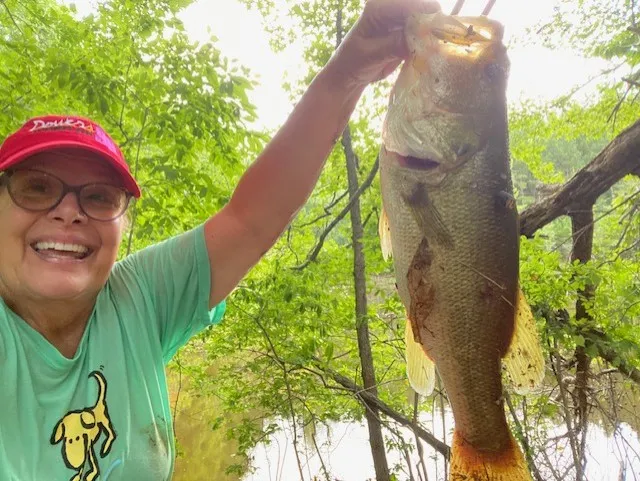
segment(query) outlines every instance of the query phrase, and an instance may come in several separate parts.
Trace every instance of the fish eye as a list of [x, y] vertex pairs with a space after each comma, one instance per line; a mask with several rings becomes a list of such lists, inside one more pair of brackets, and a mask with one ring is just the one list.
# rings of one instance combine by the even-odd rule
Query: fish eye
[[471, 148], [471, 145], [467, 143], [466, 143], [462, 145], [456, 150], [456, 155], [459, 157], [461, 157], [465, 155], [470, 152]]

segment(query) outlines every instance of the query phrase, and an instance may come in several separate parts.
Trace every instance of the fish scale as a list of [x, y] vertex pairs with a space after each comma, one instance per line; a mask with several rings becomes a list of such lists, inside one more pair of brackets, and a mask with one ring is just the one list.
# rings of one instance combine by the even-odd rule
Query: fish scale
[[[450, 480], [522, 481], [531, 479], [520, 450], [509, 429], [504, 410], [502, 378], [503, 361], [514, 384], [521, 392], [536, 385], [544, 373], [544, 363], [535, 328], [535, 321], [519, 287], [518, 220], [510, 174], [506, 104], [506, 86], [509, 62], [502, 42], [502, 26], [484, 17], [453, 17], [441, 14], [417, 16], [409, 20], [405, 34], [413, 57], [405, 63], [394, 86], [383, 128], [383, 144], [380, 154], [380, 178], [383, 206], [380, 228], [383, 253], [392, 253], [398, 293], [407, 311], [406, 337], [408, 378], [415, 391], [427, 396], [432, 391], [435, 365], [446, 390], [455, 421]], [[523, 360], [513, 353], [527, 352], [532, 358]], [[458, 48], [455, 41], [462, 42], [464, 48]]]
[[[495, 169], [486, 169], [487, 163], [480, 161], [466, 164], [455, 181], [436, 189], [426, 189], [435, 207], [440, 211], [455, 242], [453, 250], [436, 245], [429, 246], [433, 263], [424, 275], [424, 282], [433, 285], [435, 300], [429, 318], [410, 319], [419, 326], [421, 342], [437, 366], [454, 409], [456, 423], [469, 441], [478, 440], [506, 445], [509, 439], [501, 399], [500, 360], [508, 345], [513, 327], [517, 274], [517, 238], [515, 213], [494, 200], [500, 192], [509, 191], [510, 187], [507, 181], [496, 182]], [[413, 301], [407, 281], [410, 266], [423, 238], [409, 207], [403, 201], [396, 179], [401, 178], [400, 184], [409, 185], [411, 173], [395, 169], [393, 163], [382, 161], [381, 178], [385, 208], [397, 213], [389, 218], [399, 292], [405, 305], [410, 307]], [[451, 349], [459, 349], [460, 355], [453, 357], [447, 355]], [[504, 291], [499, 290], [495, 283], [507, 286]], [[492, 159], [505, 158], [504, 150], [501, 156], [493, 155]], [[479, 384], [478, 379], [491, 380]], [[455, 395], [464, 391], [464, 396]]]

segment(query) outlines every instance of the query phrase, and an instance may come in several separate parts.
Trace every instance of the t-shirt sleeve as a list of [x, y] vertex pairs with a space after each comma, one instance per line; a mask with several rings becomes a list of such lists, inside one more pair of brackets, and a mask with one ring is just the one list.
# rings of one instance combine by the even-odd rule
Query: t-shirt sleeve
[[226, 307], [225, 300], [209, 310], [209, 301], [211, 280], [209, 259], [204, 236], [204, 225], [200, 225], [194, 229], [138, 251], [121, 261], [115, 270], [116, 276], [118, 271], [131, 281], [133, 276], [139, 288], [141, 297], [140, 302], [145, 303], [155, 319], [146, 319], [145, 322], [156, 323], [149, 326], [150, 332], [157, 333], [161, 344], [164, 361], [168, 362], [176, 352], [181, 347], [193, 336], [209, 325], [217, 324], [221, 321]]

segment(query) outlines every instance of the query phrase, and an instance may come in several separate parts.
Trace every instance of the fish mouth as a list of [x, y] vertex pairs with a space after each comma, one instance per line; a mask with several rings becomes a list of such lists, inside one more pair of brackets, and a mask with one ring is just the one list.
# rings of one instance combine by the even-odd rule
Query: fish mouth
[[433, 170], [440, 166], [440, 162], [438, 162], [430, 158], [421, 158], [413, 156], [404, 156], [398, 155], [398, 162], [400, 166], [409, 169], [413, 170], [428, 171]]
[[425, 37], [431, 37], [430, 44], [435, 40], [439, 51], [444, 54], [456, 57], [463, 57], [478, 58], [484, 56], [486, 52], [491, 52], [497, 44], [501, 43], [503, 36], [503, 28], [501, 24], [484, 16], [460, 16], [440, 13], [416, 15], [408, 24], [406, 33], [409, 46], [415, 46], [417, 51], [423, 51], [420, 45], [425, 43]]
[[432, 29], [432, 35], [445, 44], [451, 44], [470, 47], [475, 44], [485, 44], [491, 42], [493, 36], [493, 32], [486, 28], [475, 26], [473, 24], [464, 22], [454, 23], [452, 22], [442, 27], [436, 27]]

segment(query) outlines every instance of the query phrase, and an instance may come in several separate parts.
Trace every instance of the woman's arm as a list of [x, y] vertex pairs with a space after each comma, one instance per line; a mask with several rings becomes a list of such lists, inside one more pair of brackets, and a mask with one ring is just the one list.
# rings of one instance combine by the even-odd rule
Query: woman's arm
[[440, 7], [437, 3], [420, 0], [369, 0], [360, 18], [331, 59], [315, 78], [285, 123], [242, 177], [228, 204], [208, 220], [205, 226], [206, 243], [211, 265], [212, 286], [210, 300], [211, 307], [227, 296], [245, 275], [273, 245], [311, 194], [328, 155], [341, 134], [367, 85], [389, 75], [407, 55], [403, 27], [408, 16], [413, 13], [438, 11]]

